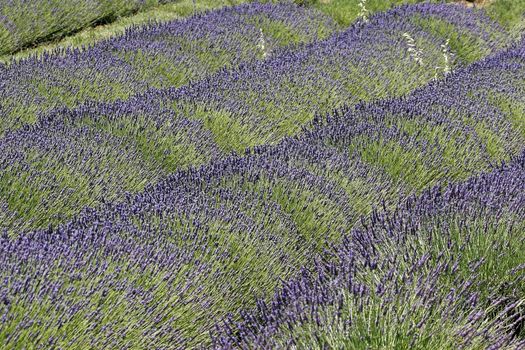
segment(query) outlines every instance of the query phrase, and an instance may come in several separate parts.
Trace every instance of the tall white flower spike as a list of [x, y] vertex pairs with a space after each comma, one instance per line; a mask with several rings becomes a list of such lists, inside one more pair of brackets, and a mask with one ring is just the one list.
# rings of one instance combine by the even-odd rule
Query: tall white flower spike
[[423, 52], [422, 50], [417, 48], [415, 41], [411, 35], [409, 33], [405, 32], [404, 34], [403, 32], [403, 36], [406, 40], [408, 48], [408, 51], [411, 57], [415, 61], [420, 65], [422, 65], [423, 61], [422, 56]]

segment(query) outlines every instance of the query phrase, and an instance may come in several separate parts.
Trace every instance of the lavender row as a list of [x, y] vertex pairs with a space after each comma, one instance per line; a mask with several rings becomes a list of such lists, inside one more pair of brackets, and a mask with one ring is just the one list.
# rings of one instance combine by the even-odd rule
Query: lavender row
[[[483, 14], [448, 5], [423, 4], [400, 7], [387, 12], [374, 15], [367, 23], [360, 22], [344, 32], [335, 34], [326, 40], [313, 44], [302, 50], [292, 50], [267, 60], [241, 66], [237, 69], [223, 71], [183, 87], [149, 91], [140, 98], [150, 106], [148, 111], [139, 110], [155, 120], [155, 111], [162, 107], [172, 110], [175, 118], [181, 116], [201, 120], [214, 134], [215, 141], [226, 151], [241, 151], [251, 146], [279, 141], [283, 136], [295, 134], [316, 115], [324, 114], [343, 105], [352, 105], [358, 102], [402, 95], [437, 78], [442, 78], [456, 68], [479, 59], [509, 44], [509, 39], [505, 32]], [[127, 113], [130, 108], [122, 107], [117, 104], [108, 118]]]
[[[436, 73], [434, 66], [442, 64], [446, 38], [425, 31], [422, 21], [454, 28], [457, 42], [469, 42], [463, 48], [463, 53], [476, 51], [485, 54], [504, 42], [503, 33], [474, 35], [495, 25], [479, 14], [447, 5], [419, 5], [414, 7], [404, 7], [373, 17], [368, 24], [361, 23], [342, 33], [299, 50], [290, 50], [258, 62], [242, 65], [239, 69], [225, 70], [204, 80], [176, 89], [153, 89], [124, 101], [109, 103], [87, 103], [74, 110], [61, 109], [40, 118], [38, 123], [6, 134], [0, 142], [2, 178], [0, 192], [12, 201], [0, 205], [4, 227], [13, 232], [59, 223], [77, 213], [85, 206], [95, 206], [107, 200], [122, 198], [126, 192], [140, 192], [146, 183], [152, 183], [175, 171], [221, 158], [233, 151], [241, 153], [248, 147], [277, 142], [286, 136], [296, 134], [318, 114], [323, 114], [342, 106], [404, 93], [433, 79]], [[424, 47], [424, 64], [420, 65], [411, 55], [404, 33], [409, 33], [411, 38]], [[471, 130], [466, 134], [500, 133], [504, 124], [476, 125], [479, 130]], [[508, 77], [508, 87], [519, 84], [520, 69], [516, 68], [515, 78]], [[384, 147], [379, 141], [383, 136], [379, 132], [372, 138], [379, 148]], [[496, 149], [491, 161], [501, 159], [503, 153]], [[500, 102], [500, 97], [485, 107], [484, 112]], [[132, 169], [140, 167], [140, 171], [131, 171], [122, 165], [128, 161]], [[503, 141], [495, 139], [495, 147], [504, 147]], [[421, 186], [415, 178], [410, 185]], [[489, 39], [490, 35], [496, 35], [501, 40]], [[479, 152], [476, 159], [487, 153]], [[464, 95], [474, 101], [465, 90]], [[86, 135], [74, 138], [70, 135]], [[476, 46], [478, 40], [484, 43]], [[365, 137], [363, 144], [369, 143]]]
[[0, 5], [0, 55], [10, 54], [43, 41], [55, 40], [94, 24], [99, 23], [109, 22], [123, 16], [148, 9], [172, 1], [168, 0], [111, 0], [107, 1], [99, 0], [35, 0], [31, 1], [25, 0], [1, 0]]
[[[295, 138], [287, 138], [276, 145], [260, 146], [242, 157], [234, 156], [200, 167], [177, 172], [136, 195], [128, 194], [123, 200], [101, 204], [97, 209], [85, 209], [69, 223], [12, 237], [5, 233], [0, 241], [0, 278], [5, 286], [0, 292], [0, 338], [6, 346], [16, 348], [17, 343], [37, 347], [71, 348], [85, 346], [93, 348], [191, 348], [210, 345], [209, 331], [230, 312], [233, 316], [230, 326], [239, 321], [238, 310], [256, 305], [256, 297], [273, 293], [280, 285], [279, 281], [298, 275], [302, 266], [315, 266], [316, 258], [329, 247], [340, 242], [360, 221], [361, 215], [380, 205], [390, 208], [401, 199], [439, 184], [467, 178], [475, 174], [493, 169], [493, 163], [517, 154], [524, 144], [523, 123], [512, 124], [515, 114], [502, 103], [506, 100], [523, 101], [525, 72], [522, 61], [525, 48], [523, 43], [402, 98], [358, 105], [330, 118], [318, 120], [313, 129]], [[486, 183], [496, 186], [491, 193], [475, 186], [477, 180], [450, 192], [472, 197], [472, 212], [459, 200], [457, 216], [461, 218], [471, 214], [471, 221], [484, 227], [482, 220], [489, 222], [493, 213], [513, 230], [507, 241], [516, 255], [503, 256], [509, 264], [520, 263], [523, 241], [513, 239], [522, 229], [522, 199], [514, 201], [511, 195], [523, 192], [523, 174], [511, 167], [501, 184], [490, 174]], [[255, 339], [246, 330], [246, 345], [289, 339], [277, 327], [274, 340], [262, 337]], [[423, 242], [416, 235], [414, 252], [408, 251], [407, 264], [425, 254]], [[238, 339], [234, 330], [215, 337], [217, 344], [227, 346]], [[395, 257], [394, 245], [379, 245], [378, 257]], [[446, 228], [446, 214], [442, 226], [431, 220], [425, 230], [436, 235]], [[427, 277], [427, 265], [423, 265], [413, 276]], [[363, 279], [375, 280], [374, 275], [362, 274]], [[442, 276], [442, 267], [436, 266], [436, 276]], [[263, 324], [261, 335], [270, 335]], [[501, 202], [508, 211], [497, 210]], [[464, 248], [470, 253], [486, 251]], [[405, 296], [410, 297], [411, 289], [404, 289]], [[476, 206], [476, 198], [487, 201]], [[473, 260], [467, 255], [461, 263]], [[494, 337], [508, 334], [498, 331]], [[469, 193], [460, 188], [474, 188]], [[495, 276], [489, 269], [485, 276]]]
[[525, 218], [525, 153], [500, 169], [444, 188], [436, 187], [404, 202], [393, 212], [377, 211], [346, 235], [342, 244], [333, 247], [317, 260], [313, 268], [304, 267], [298, 277], [287, 282], [269, 299], [258, 299], [256, 308], [239, 312], [219, 323], [213, 336], [215, 349], [358, 349], [381, 348], [438, 349], [523, 349], [525, 345]]
[[123, 99], [152, 87], [169, 87], [185, 85], [189, 81], [198, 80], [225, 67], [232, 68], [244, 62], [263, 58], [266, 49], [276, 53], [284, 47], [303, 44], [322, 39], [334, 32], [337, 27], [330, 18], [316, 11], [286, 3], [281, 5], [263, 4], [249, 4], [225, 8], [184, 19], [163, 24], [154, 24], [141, 28], [128, 29], [124, 35], [104, 41], [84, 50], [67, 48], [63, 51], [32, 58], [0, 68], [0, 92], [3, 98], [0, 110], [2, 117], [0, 133], [28, 122], [34, 122], [38, 115], [55, 108], [76, 106], [85, 101], [111, 101]]

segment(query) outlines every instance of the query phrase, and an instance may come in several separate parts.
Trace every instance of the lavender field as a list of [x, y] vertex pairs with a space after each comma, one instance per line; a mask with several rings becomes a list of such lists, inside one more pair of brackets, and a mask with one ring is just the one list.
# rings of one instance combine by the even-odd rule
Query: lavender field
[[[438, 1], [321, 0], [264, 2], [221, 1], [200, 12], [209, 2], [189, 1], [180, 19], [136, 25], [98, 42], [36, 54], [0, 66], [0, 349], [451, 349], [525, 349], [525, 37], [525, 2], [502, 0], [476, 2], [476, 7]], [[0, 1], [0, 52], [14, 54], [24, 47], [52, 38], [59, 25], [61, 37], [97, 21], [89, 7], [100, 2], [110, 17], [155, 7], [164, 1]], [[24, 37], [2, 31], [3, 23], [25, 11], [43, 20]], [[60, 20], [60, 6], [66, 6], [70, 23]]]

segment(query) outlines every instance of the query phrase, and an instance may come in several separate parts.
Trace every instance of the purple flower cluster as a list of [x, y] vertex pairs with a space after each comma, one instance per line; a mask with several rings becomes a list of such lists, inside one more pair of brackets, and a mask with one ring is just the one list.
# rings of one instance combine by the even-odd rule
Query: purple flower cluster
[[[105, 186], [97, 209], [85, 209], [67, 223], [10, 237], [7, 230], [0, 239], [0, 320], [0, 338], [8, 348], [17, 344], [54, 348], [187, 348], [211, 345], [209, 334], [219, 323], [214, 339], [216, 347], [291, 347], [304, 341], [330, 347], [330, 333], [337, 347], [367, 340], [364, 330], [356, 339], [347, 336], [352, 329], [388, 331], [386, 343], [398, 338], [424, 349], [426, 339], [443, 339], [454, 329], [451, 346], [492, 343], [520, 347], [523, 297], [523, 239], [525, 170], [522, 157], [492, 172], [495, 163], [519, 155], [525, 143], [521, 113], [508, 108], [507, 100], [524, 101], [525, 41], [405, 96], [341, 109], [330, 117], [316, 119], [311, 127], [295, 137], [285, 138], [275, 145], [256, 146], [241, 156], [233, 155], [175, 173], [135, 194], [122, 194], [119, 200], [105, 202]], [[74, 169], [95, 159], [104, 167], [102, 152], [121, 158], [116, 142], [97, 137], [97, 132], [123, 130], [118, 117], [106, 125], [103, 118], [83, 120], [77, 116], [66, 122], [75, 124], [84, 132], [93, 133], [81, 142], [107, 143], [89, 155], [82, 146], [63, 151], [68, 162], [76, 162]], [[408, 197], [393, 214], [375, 211], [369, 220], [360, 220], [375, 207], [392, 208], [399, 200], [423, 190], [422, 197]], [[11, 167], [31, 167], [39, 155], [31, 150], [20, 155], [27, 162], [1, 163]], [[30, 171], [41, 171], [40, 178], [63, 175], [64, 169], [52, 174], [42, 164]], [[70, 125], [52, 116], [39, 122], [51, 126]], [[10, 203], [0, 203], [0, 218], [9, 218]], [[275, 301], [267, 304], [255, 297], [267, 295], [277, 290]], [[389, 325], [397, 320], [406, 325], [397, 336]], [[302, 266], [305, 274], [278, 290], [281, 280], [300, 275]], [[46, 150], [55, 147], [45, 136], [39, 148]], [[50, 201], [64, 199], [50, 187]], [[22, 138], [11, 132], [5, 139], [15, 143]], [[19, 188], [29, 180], [10, 179]], [[230, 312], [233, 317], [224, 324], [218, 322]], [[466, 180], [462, 184], [445, 186], [453, 180]], [[238, 311], [249, 307], [259, 307], [251, 313]], [[30, 148], [19, 143], [10, 150]], [[30, 126], [18, 132], [33, 132]]]

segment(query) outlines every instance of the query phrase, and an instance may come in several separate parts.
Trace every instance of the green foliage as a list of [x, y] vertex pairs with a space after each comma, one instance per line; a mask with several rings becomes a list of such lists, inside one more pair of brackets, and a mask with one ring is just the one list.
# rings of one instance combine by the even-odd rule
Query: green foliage
[[[312, 6], [314, 6], [332, 17], [343, 27], [345, 27], [357, 20], [361, 9], [360, 9], [359, 4], [361, 0], [306, 0]], [[371, 13], [383, 11], [398, 5], [422, 2], [421, 0], [367, 0], [365, 3], [366, 9]]]
[[487, 8], [487, 12], [491, 17], [495, 19], [503, 25], [510, 29], [514, 30], [518, 35], [518, 32], [522, 31], [525, 25], [525, 0], [496, 0], [491, 3]]
[[295, 0], [294, 2], [299, 5], [304, 6], [310, 6], [315, 4], [319, 1], [317, 0]]

